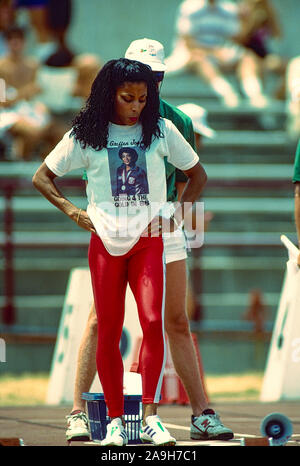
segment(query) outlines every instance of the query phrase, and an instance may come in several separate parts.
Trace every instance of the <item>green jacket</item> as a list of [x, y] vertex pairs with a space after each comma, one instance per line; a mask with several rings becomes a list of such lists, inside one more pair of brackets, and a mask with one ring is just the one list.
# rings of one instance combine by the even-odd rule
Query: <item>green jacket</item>
[[300, 140], [299, 140], [296, 151], [295, 159], [294, 164], [293, 182], [300, 182]]
[[[188, 116], [176, 107], [168, 103], [162, 99], [160, 99], [160, 115], [164, 118], [168, 119], [173, 122], [173, 123], [187, 141], [193, 148], [195, 151], [195, 140], [192, 121]], [[184, 174], [169, 163], [165, 157], [164, 161], [165, 161], [167, 184], [167, 201], [173, 201], [177, 199], [177, 193], [175, 184], [177, 180], [178, 181], [186, 182], [186, 178]]]

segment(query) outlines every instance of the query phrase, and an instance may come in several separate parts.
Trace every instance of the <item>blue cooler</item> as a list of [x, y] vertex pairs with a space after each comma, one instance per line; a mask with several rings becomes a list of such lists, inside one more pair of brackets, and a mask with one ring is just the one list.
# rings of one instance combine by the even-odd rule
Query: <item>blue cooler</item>
[[[107, 414], [107, 409], [103, 393], [94, 393], [86, 392], [82, 394], [82, 399], [87, 401], [88, 416], [90, 425], [91, 435], [93, 441], [100, 441], [105, 438], [107, 429], [107, 424], [111, 421]], [[124, 417], [126, 425], [125, 427], [128, 437], [128, 444], [140, 444], [141, 442], [139, 434], [142, 417], [142, 395], [124, 395]]]

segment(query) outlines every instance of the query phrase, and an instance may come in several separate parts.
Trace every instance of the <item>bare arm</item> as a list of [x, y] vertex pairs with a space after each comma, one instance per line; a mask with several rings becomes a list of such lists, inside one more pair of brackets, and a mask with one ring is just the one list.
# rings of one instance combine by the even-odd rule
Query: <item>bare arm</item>
[[[193, 168], [184, 172], [188, 179], [186, 183], [181, 182], [176, 184], [176, 187], [179, 188], [178, 195], [179, 202], [176, 203], [176, 209], [174, 213], [171, 217], [171, 221], [165, 222], [163, 218], [159, 216], [154, 217], [142, 235], [149, 235], [158, 236], [161, 232], [160, 227], [163, 226], [163, 232], [169, 231], [172, 232], [176, 230], [183, 219], [183, 215], [187, 213], [187, 206], [183, 205], [188, 202], [191, 209], [193, 203], [198, 199], [205, 185], [207, 178], [206, 173], [199, 161]], [[175, 216], [175, 223], [173, 219]]]
[[186, 185], [186, 182], [185, 182], [180, 181], [175, 183], [178, 199], [179, 201], [181, 197]]
[[199, 199], [200, 195], [203, 190], [207, 180], [207, 176], [205, 171], [201, 164], [198, 162], [195, 166], [188, 170], [184, 171], [185, 175], [189, 178], [183, 190], [179, 195], [179, 202], [174, 214], [175, 219], [180, 220], [186, 210], [184, 210], [184, 205], [188, 203], [191, 207], [193, 203]]
[[95, 232], [95, 229], [86, 212], [80, 209], [67, 199], [63, 195], [57, 187], [54, 181], [56, 176], [47, 166], [44, 162], [38, 169], [34, 175], [32, 180], [33, 184], [38, 191], [56, 207], [69, 217], [69, 218], [77, 223], [81, 227], [89, 231]]
[[[186, 216], [184, 225], [185, 231], [196, 232], [194, 231], [200, 232], [204, 232], [208, 230], [209, 224], [213, 217], [212, 211], [204, 212], [203, 218], [199, 218], [196, 208], [195, 210], [194, 208], [191, 215]], [[180, 182], [176, 182], [176, 188], [178, 196], [178, 200], [180, 200], [186, 184], [186, 182]]]

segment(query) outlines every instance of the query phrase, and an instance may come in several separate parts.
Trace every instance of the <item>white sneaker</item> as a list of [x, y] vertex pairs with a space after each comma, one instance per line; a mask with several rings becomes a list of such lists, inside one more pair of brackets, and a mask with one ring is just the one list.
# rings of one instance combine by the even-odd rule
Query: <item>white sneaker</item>
[[146, 418], [146, 425], [141, 427], [140, 432], [140, 438], [143, 443], [149, 442], [155, 445], [176, 445], [176, 439], [172, 437], [168, 431], [163, 425], [158, 415], [153, 415]]
[[232, 430], [226, 427], [222, 424], [218, 415], [212, 409], [207, 409], [200, 417], [192, 416], [191, 421], [190, 435], [191, 439], [204, 440], [210, 439], [211, 440], [231, 440], [234, 436]]
[[88, 419], [86, 413], [82, 411], [73, 411], [70, 415], [66, 416], [67, 421], [67, 425], [66, 436], [68, 441], [81, 441], [90, 440], [90, 435]]
[[101, 445], [104, 446], [122, 446], [127, 445], [128, 441], [128, 437], [122, 422], [121, 418], [114, 418], [107, 426], [107, 433], [105, 439], [101, 441]]

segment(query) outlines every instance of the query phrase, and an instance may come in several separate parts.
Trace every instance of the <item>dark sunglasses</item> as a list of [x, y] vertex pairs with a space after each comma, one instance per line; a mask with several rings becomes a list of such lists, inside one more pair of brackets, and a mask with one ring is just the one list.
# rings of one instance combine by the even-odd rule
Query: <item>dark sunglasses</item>
[[155, 71], [154, 73], [153, 71], [154, 80], [155, 78], [156, 82], [161, 82], [163, 80], [164, 76], [164, 72], [159, 72]]

